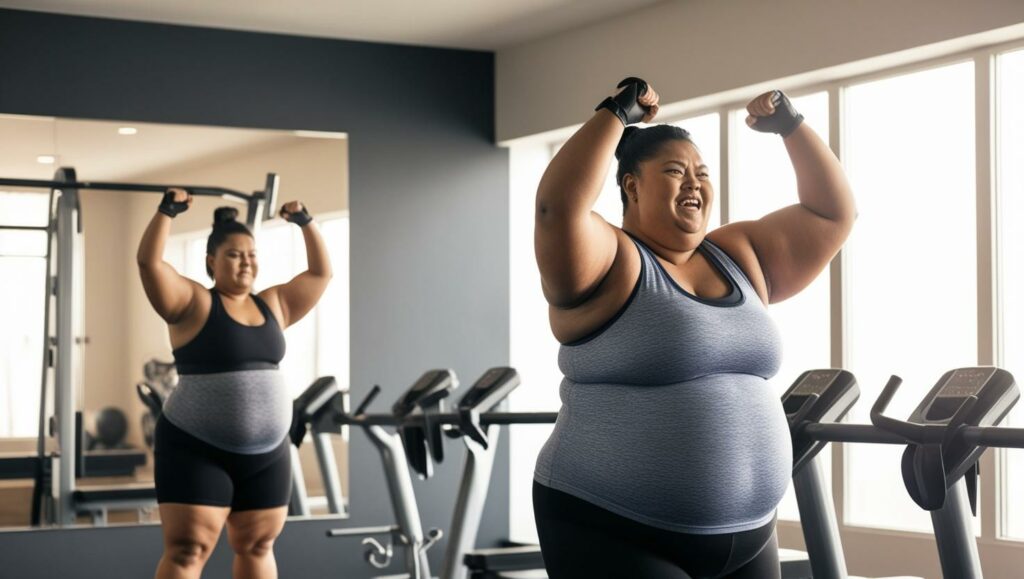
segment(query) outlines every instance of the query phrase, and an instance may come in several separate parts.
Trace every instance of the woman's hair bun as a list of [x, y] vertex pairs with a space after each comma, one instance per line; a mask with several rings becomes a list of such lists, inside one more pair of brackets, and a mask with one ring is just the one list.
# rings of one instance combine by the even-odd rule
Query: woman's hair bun
[[627, 126], [624, 131], [616, 147], [614, 154], [616, 159], [619, 160], [623, 156], [625, 148], [634, 135], [641, 130], [639, 127], [633, 126]]
[[213, 226], [215, 227], [223, 223], [236, 221], [239, 212], [237, 208], [225, 206], [217, 208], [214, 212], [214, 219]]

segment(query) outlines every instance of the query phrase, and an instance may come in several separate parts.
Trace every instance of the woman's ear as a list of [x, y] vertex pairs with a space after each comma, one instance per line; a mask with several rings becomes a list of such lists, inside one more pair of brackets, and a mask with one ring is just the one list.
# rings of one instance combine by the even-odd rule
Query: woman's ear
[[622, 185], [623, 189], [626, 193], [627, 197], [631, 203], [637, 203], [638, 197], [637, 178], [631, 173], [627, 173], [623, 176]]

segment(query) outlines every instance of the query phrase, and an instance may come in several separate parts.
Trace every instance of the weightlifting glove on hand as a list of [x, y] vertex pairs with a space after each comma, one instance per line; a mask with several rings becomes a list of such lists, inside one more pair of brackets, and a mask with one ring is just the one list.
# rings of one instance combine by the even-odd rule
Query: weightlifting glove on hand
[[748, 114], [746, 121], [748, 126], [757, 131], [775, 133], [785, 137], [792, 133], [801, 123], [804, 119], [803, 115], [797, 112], [783, 91], [773, 90], [758, 96], [747, 105]]
[[621, 89], [615, 96], [606, 98], [594, 110], [607, 109], [618, 117], [624, 126], [641, 122], [649, 122], [654, 119], [658, 111], [659, 96], [647, 82], [637, 77], [627, 77], [616, 86]]
[[171, 188], [166, 191], [158, 208], [158, 211], [172, 218], [179, 214], [188, 210], [192, 203], [192, 196], [187, 190], [179, 188]]
[[304, 205], [297, 201], [292, 201], [282, 206], [278, 214], [287, 221], [296, 224], [301, 227], [310, 223], [313, 219]]

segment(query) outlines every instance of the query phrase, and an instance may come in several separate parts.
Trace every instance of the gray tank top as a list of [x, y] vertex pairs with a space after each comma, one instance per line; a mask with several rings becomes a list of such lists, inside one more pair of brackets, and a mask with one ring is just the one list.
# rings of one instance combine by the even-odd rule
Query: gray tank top
[[679, 287], [647, 247], [635, 239], [643, 264], [634, 291], [618, 314], [593, 335], [560, 348], [559, 365], [565, 377], [560, 387], [561, 409], [553, 432], [538, 457], [534, 478], [538, 483], [577, 496], [614, 513], [657, 528], [695, 534], [722, 534], [754, 529], [770, 522], [790, 480], [792, 450], [788, 427], [780, 400], [768, 380], [779, 370], [782, 349], [778, 331], [743, 271], [726, 253], [706, 239], [698, 249], [724, 276], [732, 288], [729, 296], [719, 299], [700, 299]]
[[164, 405], [163, 416], [177, 427], [207, 443], [227, 451], [244, 454], [259, 454], [272, 451], [284, 441], [291, 423], [292, 405], [283, 375], [278, 368], [286, 350], [283, 332], [268, 305], [256, 294], [252, 298], [264, 317], [264, 323], [258, 326], [242, 325], [229, 315], [218, 292], [211, 288], [211, 308], [203, 328], [190, 342], [174, 350], [179, 382]]

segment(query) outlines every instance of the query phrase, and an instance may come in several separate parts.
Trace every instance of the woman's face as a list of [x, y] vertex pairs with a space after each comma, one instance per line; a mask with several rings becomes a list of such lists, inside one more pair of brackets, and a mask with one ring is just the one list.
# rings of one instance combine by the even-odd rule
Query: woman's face
[[207, 262], [213, 271], [213, 276], [216, 286], [226, 289], [235, 289], [248, 291], [252, 286], [258, 271], [255, 243], [254, 239], [248, 235], [242, 234], [231, 234], [216, 250], [214, 256], [207, 256]]
[[639, 174], [625, 176], [623, 181], [631, 206], [628, 211], [633, 213], [635, 226], [650, 235], [661, 238], [665, 236], [678, 238], [680, 234], [698, 234], [702, 237], [706, 230], [714, 195], [709, 178], [709, 172], [697, 148], [689, 141], [674, 139], [663, 144], [655, 156], [639, 163]]

